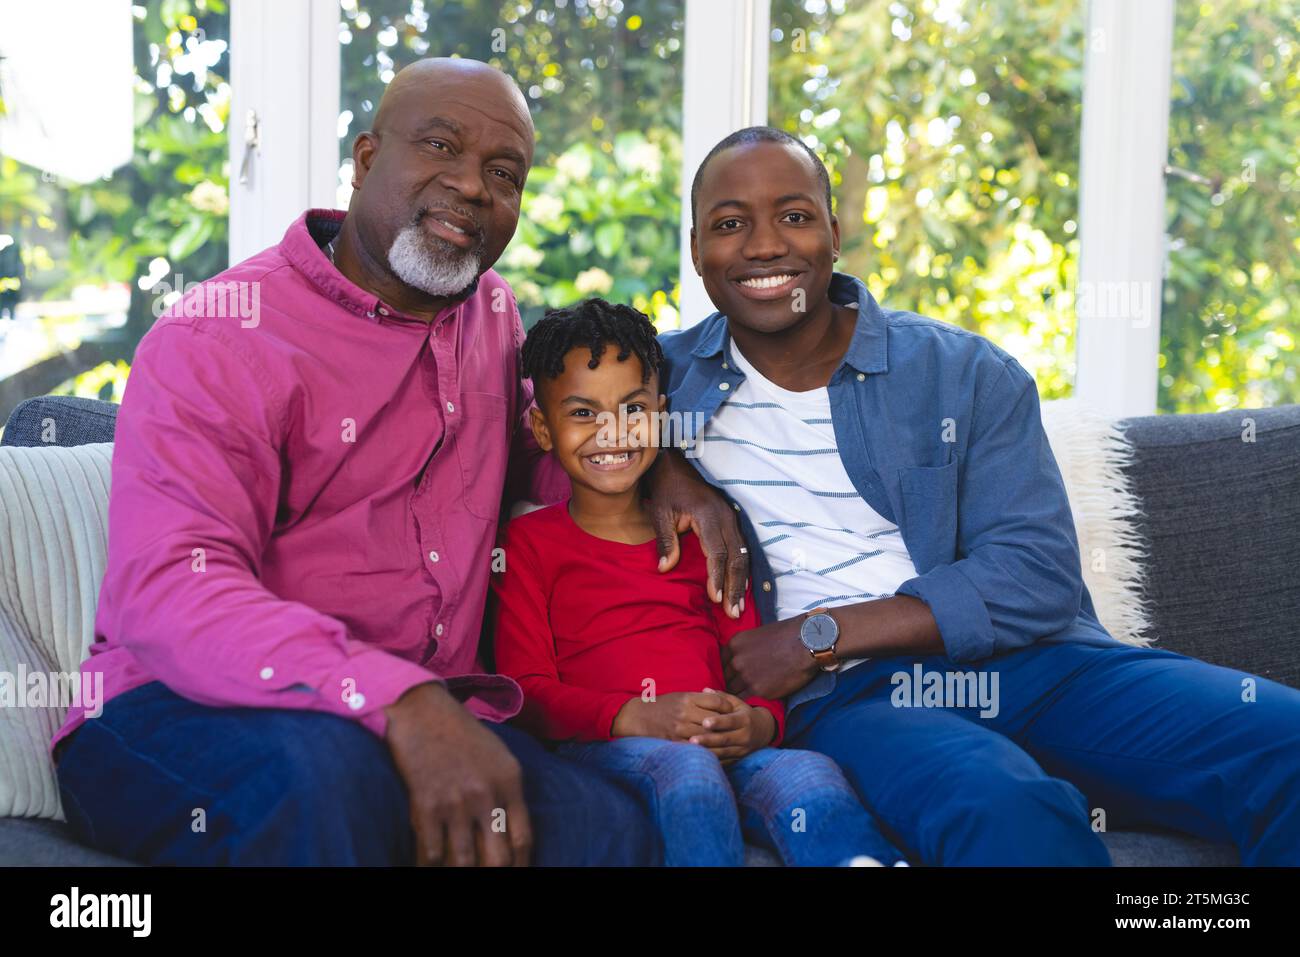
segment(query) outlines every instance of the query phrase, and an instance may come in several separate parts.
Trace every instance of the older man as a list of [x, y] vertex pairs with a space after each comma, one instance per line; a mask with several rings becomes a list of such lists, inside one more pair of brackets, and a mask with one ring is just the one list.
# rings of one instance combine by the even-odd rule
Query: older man
[[[659, 846], [639, 808], [615, 784], [549, 754], [502, 722], [520, 710], [520, 689], [508, 679], [484, 673], [476, 652], [503, 492], [554, 502], [563, 491], [523, 427], [533, 397], [516, 370], [522, 327], [509, 287], [490, 269], [514, 233], [535, 139], [526, 103], [507, 76], [472, 60], [424, 60], [394, 78], [370, 130], [354, 143], [355, 193], [348, 213], [310, 210], [272, 247], [211, 280], [256, 291], [257, 316], [214, 316], [201, 289], [173, 307], [142, 340], [119, 418], [113, 466], [108, 564], [87, 672], [103, 672], [107, 705], [92, 721], [74, 710], [52, 742], [67, 819], [81, 839], [110, 852], [152, 863], [385, 864], [653, 863]], [[743, 594], [745, 568], [730, 510], [680, 462], [668, 461], [654, 485], [664, 548], [675, 552], [675, 530], [692, 523], [708, 543], [716, 596], [731, 605]]]

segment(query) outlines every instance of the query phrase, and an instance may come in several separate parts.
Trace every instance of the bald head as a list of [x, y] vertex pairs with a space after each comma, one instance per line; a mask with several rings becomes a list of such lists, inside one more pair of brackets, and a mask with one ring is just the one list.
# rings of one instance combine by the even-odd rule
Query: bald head
[[430, 57], [413, 62], [399, 71], [388, 85], [377, 110], [373, 126], [374, 132], [383, 133], [394, 113], [400, 113], [403, 104], [422, 101], [461, 86], [470, 85], [490, 95], [499, 96], [501, 104], [514, 112], [515, 117], [528, 132], [531, 143], [533, 126], [525, 98], [513, 80], [496, 68], [478, 60], [448, 57]]
[[424, 294], [436, 303], [461, 298], [473, 290], [478, 276], [493, 265], [512, 237], [517, 224], [522, 193], [533, 158], [534, 132], [526, 101], [513, 81], [499, 70], [479, 61], [456, 58], [427, 58], [407, 66], [394, 77], [383, 96], [371, 130], [358, 135], [353, 147], [354, 191], [348, 217], [364, 258], [372, 261], [413, 296]]

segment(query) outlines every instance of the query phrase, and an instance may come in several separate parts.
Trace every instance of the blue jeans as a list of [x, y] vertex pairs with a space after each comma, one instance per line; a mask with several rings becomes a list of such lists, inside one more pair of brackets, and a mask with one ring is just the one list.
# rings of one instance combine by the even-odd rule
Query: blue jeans
[[[943, 656], [887, 658], [866, 662], [841, 675], [833, 693], [793, 708], [787, 716], [787, 744], [823, 752], [835, 759], [896, 844], [912, 859], [931, 865], [1109, 865], [1111, 860], [1099, 830], [1158, 826], [1237, 846], [1246, 865], [1300, 865], [1300, 690], [1165, 650], [1040, 643], [964, 666]], [[896, 675], [912, 676], [918, 662], [924, 672], [970, 672], [996, 692], [997, 709], [959, 706], [917, 707]]]
[[[65, 814], [76, 837], [92, 847], [143, 863], [209, 865], [398, 865], [414, 863], [415, 843], [405, 786], [383, 741], [359, 724], [334, 715], [278, 709], [216, 708], [193, 703], [155, 681], [110, 699], [99, 717], [88, 721], [61, 744], [57, 772]], [[617, 782], [546, 752], [530, 735], [510, 727], [488, 724], [522, 765], [525, 796], [534, 835], [534, 865], [647, 865], [659, 863], [661, 852], [652, 826], [635, 798]]]
[[788, 866], [832, 866], [858, 855], [868, 855], [889, 866], [903, 858], [881, 835], [875, 823], [832, 760], [812, 752], [764, 747], [725, 768], [706, 747], [648, 737], [625, 737], [610, 741], [560, 744], [557, 752], [575, 761], [617, 775], [636, 788], [648, 804], [663, 841], [665, 866], [738, 866], [744, 864], [744, 838], [776, 852]]

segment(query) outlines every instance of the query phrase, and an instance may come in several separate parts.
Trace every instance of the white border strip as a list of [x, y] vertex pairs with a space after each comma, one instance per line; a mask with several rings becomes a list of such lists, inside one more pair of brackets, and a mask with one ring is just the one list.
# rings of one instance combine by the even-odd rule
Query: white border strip
[[682, 203], [680, 233], [681, 326], [685, 327], [700, 321], [715, 310], [692, 264], [689, 245], [691, 221], [690, 186], [698, 165], [717, 142], [736, 129], [767, 123], [767, 98], [770, 31], [770, 0], [686, 0], [684, 50]]
[[[278, 242], [289, 225], [309, 206], [333, 207], [337, 177], [337, 122], [339, 95], [338, 3], [334, 0], [278, 0], [273, 4], [254, 0], [233, 0], [231, 11], [231, 74], [232, 100], [229, 130], [230, 184], [230, 263], [236, 263]], [[239, 182], [245, 155], [245, 127], [249, 110], [257, 112], [260, 142], [249, 167], [249, 182]]]
[[1156, 409], [1165, 236], [1164, 169], [1167, 159], [1174, 0], [1091, 0], [1086, 41], [1080, 167], [1080, 256], [1077, 300], [1077, 366], [1075, 396], [1091, 407], [1114, 416], [1150, 414]]

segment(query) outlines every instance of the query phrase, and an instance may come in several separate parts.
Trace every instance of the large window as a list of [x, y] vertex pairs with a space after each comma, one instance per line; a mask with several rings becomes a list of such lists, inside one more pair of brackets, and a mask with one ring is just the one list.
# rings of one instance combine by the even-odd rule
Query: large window
[[[699, 320], [711, 309], [683, 254], [683, 151], [696, 163], [714, 142], [738, 127], [766, 121], [800, 136], [823, 155], [831, 172], [845, 250], [839, 267], [862, 277], [885, 305], [918, 311], [989, 336], [1034, 373], [1044, 399], [1074, 395], [1113, 414], [1246, 408], [1300, 400], [1300, 0], [458, 0], [53, 0], [47, 5], [0, 1], [0, 421], [21, 398], [51, 391], [119, 398], [136, 344], [177, 288], [223, 270], [232, 238], [240, 258], [276, 242], [305, 206], [349, 202], [352, 139], [370, 125], [386, 85], [402, 66], [429, 54], [474, 57], [501, 67], [525, 90], [539, 138], [517, 234], [496, 268], [513, 284], [528, 326], [548, 308], [593, 294], [637, 305], [664, 329]], [[1159, 324], [1123, 320], [1124, 304], [1101, 295], [1133, 288], [1159, 307]], [[252, 173], [231, 188], [231, 154]], [[51, 44], [51, 16], [68, 28]], [[231, 45], [243, 51], [232, 84]]]
[[1160, 411], [1199, 412], [1300, 402], [1300, 179], [1300, 4], [1292, 0], [1185, 0], [1176, 5], [1167, 181], [1168, 245], [1161, 324], [1159, 403]]
[[883, 304], [940, 318], [984, 334], [1016, 356], [1036, 378], [1044, 398], [1070, 395], [1074, 376], [1074, 288], [1078, 250], [1078, 178], [1084, 24], [1082, 0], [1037, 4], [1014, 0], [772, 0], [769, 99], [771, 124], [798, 134], [823, 155], [832, 174], [842, 238], [840, 269], [860, 276]]
[[526, 324], [531, 325], [548, 306], [560, 306], [593, 294], [637, 305], [666, 329], [677, 324], [684, 0], [521, 0], [506, 4], [491, 0], [341, 0], [340, 206], [346, 206], [350, 192], [352, 142], [358, 132], [368, 129], [385, 87], [399, 68], [423, 56], [458, 55], [484, 60], [511, 74], [526, 95], [537, 131], [537, 147], [515, 239], [496, 268], [514, 287]]
[[51, 32], [51, 4], [6, 4], [0, 39], [0, 424], [21, 398], [49, 392], [68, 392], [119, 399], [134, 348], [176, 286], [208, 278], [227, 265], [228, 14], [225, 0], [149, 0], [135, 4], [105, 0], [54, 3], [62, 30]]

